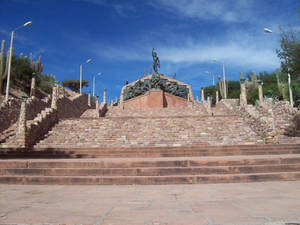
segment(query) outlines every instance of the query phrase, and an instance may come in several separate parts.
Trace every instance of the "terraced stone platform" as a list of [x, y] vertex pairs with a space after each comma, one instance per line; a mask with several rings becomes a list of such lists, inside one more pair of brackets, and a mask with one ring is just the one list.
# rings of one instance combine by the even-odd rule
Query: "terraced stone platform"
[[0, 183], [7, 184], [39, 184], [86, 185], [108, 185], [141, 184], [145, 185], [176, 184], [230, 183], [243, 182], [300, 180], [300, 144], [264, 144], [264, 140], [253, 131], [243, 119], [224, 108], [220, 109], [216, 108], [209, 114], [202, 103], [193, 108], [181, 109], [162, 109], [150, 111], [142, 111], [122, 110], [118, 108], [110, 107], [106, 116], [101, 118], [94, 118], [91, 109], [80, 118], [63, 119], [38, 143], [31, 149], [22, 149], [2, 148], [0, 152]]
[[[63, 159], [13, 159], [1, 160], [0, 168], [0, 183], [23, 184], [80, 184], [88, 185], [155, 184], [184, 184], [207, 183], [225, 183], [246, 182], [292, 180], [300, 180], [300, 145], [267, 145], [255, 146], [249, 146], [211, 146], [208, 148], [201, 147], [195, 148], [153, 148], [143, 149], [139, 148], [133, 149], [56, 149], [56, 152], [45, 149], [35, 149], [35, 156], [40, 158], [63, 157]], [[66, 159], [66, 157], [83, 157], [80, 159]], [[26, 157], [26, 153], [20, 154], [21, 157]], [[34, 156], [34, 154], [28, 154], [28, 156]]]
[[106, 147], [104, 146], [121, 147], [152, 146], [175, 146], [206, 145], [230, 145], [243, 143], [244, 144], [256, 144], [263, 143], [263, 140], [253, 132], [249, 126], [240, 118], [236, 116], [224, 116], [203, 116], [153, 117], [149, 118], [145, 117], [121, 117], [111, 118], [107, 117], [95, 119], [82, 119], [84, 118], [62, 120], [48, 133], [46, 138], [35, 146], [39, 148], [52, 147], [58, 148], [63, 147], [82, 147], [86, 146], [93, 147]]

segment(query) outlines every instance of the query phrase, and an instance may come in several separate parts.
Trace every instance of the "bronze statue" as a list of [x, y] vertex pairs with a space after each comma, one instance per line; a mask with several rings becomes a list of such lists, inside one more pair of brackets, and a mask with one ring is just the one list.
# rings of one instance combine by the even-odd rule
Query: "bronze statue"
[[153, 64], [153, 68], [156, 74], [157, 72], [158, 74], [158, 68], [160, 68], [160, 62], [156, 52], [154, 51], [154, 47], [152, 50]]

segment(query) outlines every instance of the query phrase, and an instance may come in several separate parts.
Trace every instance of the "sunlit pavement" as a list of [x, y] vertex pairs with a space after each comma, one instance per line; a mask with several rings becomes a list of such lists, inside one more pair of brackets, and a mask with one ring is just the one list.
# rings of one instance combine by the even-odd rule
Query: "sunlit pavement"
[[300, 224], [300, 181], [291, 181], [289, 182], [273, 182], [226, 184], [181, 185], [133, 186], [83, 186], [33, 185], [0, 185], [0, 224], [80, 224], [131, 225], [135, 224], [154, 225], [171, 225], [230, 224], [246, 224], [291, 225]]

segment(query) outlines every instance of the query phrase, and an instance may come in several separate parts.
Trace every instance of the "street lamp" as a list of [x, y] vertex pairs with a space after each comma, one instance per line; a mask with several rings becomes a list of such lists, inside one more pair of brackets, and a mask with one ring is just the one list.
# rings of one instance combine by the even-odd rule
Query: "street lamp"
[[100, 72], [98, 74], [93, 76], [93, 96], [95, 96], [95, 79], [97, 75], [99, 76], [103, 74]]
[[[289, 93], [290, 101], [290, 105], [293, 107], [294, 106], [293, 97], [292, 89], [291, 84], [291, 76], [289, 72], [288, 63], [288, 57], [285, 58], [285, 59], [287, 67], [288, 79]], [[264, 28], [264, 32], [267, 33], [272, 33], [272, 30], [268, 29], [269, 28]]]
[[93, 59], [88, 59], [88, 60], [80, 65], [80, 94], [82, 94], [82, 67], [83, 65], [91, 62], [92, 60]]
[[[227, 99], [227, 92], [226, 83], [225, 70], [225, 66], [223, 62], [222, 64], [223, 75], [224, 89], [224, 98]], [[214, 57], [213, 62], [217, 62], [217, 59], [215, 58]]]
[[[212, 72], [213, 84], [214, 87], [215, 83], [214, 74]], [[205, 71], [206, 74], [210, 75], [209, 71]]]
[[6, 93], [5, 102], [7, 102], [9, 97], [9, 92], [10, 80], [11, 66], [12, 54], [13, 44], [14, 32], [19, 29], [23, 27], [30, 26], [32, 25], [32, 21], [29, 21], [27, 22], [21, 26], [18, 27], [14, 29], [11, 33], [10, 49], [9, 54], [8, 69], [7, 82], [6, 89]]

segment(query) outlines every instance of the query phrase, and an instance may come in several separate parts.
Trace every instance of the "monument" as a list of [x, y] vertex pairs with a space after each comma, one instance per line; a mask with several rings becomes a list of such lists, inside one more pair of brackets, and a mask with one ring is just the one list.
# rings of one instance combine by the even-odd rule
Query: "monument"
[[142, 109], [145, 108], [156, 108], [179, 107], [185, 107], [194, 102], [191, 86], [168, 76], [159, 73], [157, 68], [160, 68], [160, 61], [157, 54], [152, 48], [153, 67], [154, 73], [145, 76], [131, 83], [127, 83], [122, 89], [120, 99], [120, 107], [125, 108], [123, 109], [130, 108]]

